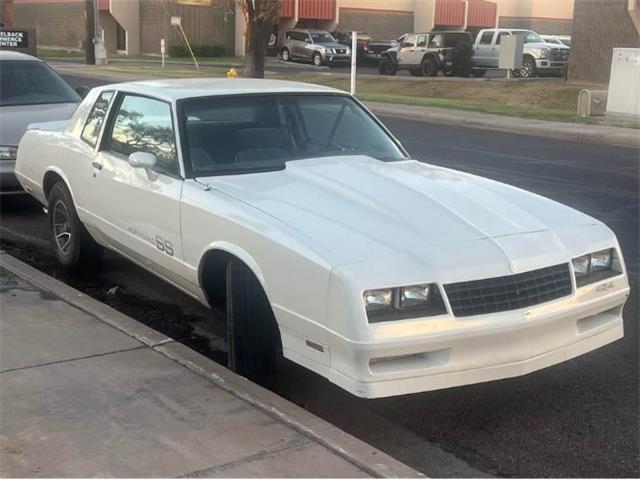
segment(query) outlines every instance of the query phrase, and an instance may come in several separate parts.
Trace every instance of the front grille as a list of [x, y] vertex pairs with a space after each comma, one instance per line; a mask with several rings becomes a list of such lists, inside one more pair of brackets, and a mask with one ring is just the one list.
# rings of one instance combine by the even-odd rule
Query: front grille
[[567, 60], [569, 56], [569, 50], [567, 49], [562, 49], [552, 48], [550, 52], [550, 59], [556, 61]]
[[448, 298], [454, 315], [460, 317], [500, 312], [524, 308], [553, 300], [569, 295], [572, 291], [571, 273], [568, 264], [563, 264], [518, 274], [481, 280], [448, 284], [444, 286]]
[[336, 49], [336, 53], [341, 54], [342, 54], [346, 53], [346, 49]]

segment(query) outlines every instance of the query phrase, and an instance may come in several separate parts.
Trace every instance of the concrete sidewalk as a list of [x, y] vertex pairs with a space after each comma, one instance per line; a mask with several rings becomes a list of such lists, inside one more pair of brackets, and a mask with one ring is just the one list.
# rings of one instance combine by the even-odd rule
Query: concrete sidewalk
[[531, 119], [443, 108], [416, 106], [375, 102], [365, 102], [366, 106], [374, 113], [380, 116], [384, 115], [436, 123], [499, 131], [564, 140], [640, 148], [640, 129], [628, 128], [603, 125], [595, 125]]
[[418, 477], [418, 472], [266, 390], [233, 373], [184, 346], [5, 254], [0, 252], [0, 477], [13, 477]]

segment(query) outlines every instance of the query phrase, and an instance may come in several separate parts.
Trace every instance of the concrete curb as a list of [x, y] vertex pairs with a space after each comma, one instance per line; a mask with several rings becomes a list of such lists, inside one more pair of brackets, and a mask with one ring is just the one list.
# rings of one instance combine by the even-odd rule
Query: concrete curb
[[292, 403], [236, 374], [198, 353], [162, 334], [26, 264], [5, 252], [0, 250], [0, 265], [33, 284], [59, 297], [64, 301], [132, 337], [148, 347], [207, 379], [219, 387], [241, 399], [310, 439], [318, 443], [375, 478], [425, 478], [415, 470]]
[[601, 125], [595, 125], [528, 119], [468, 111], [431, 107], [420, 107], [396, 104], [387, 104], [379, 102], [363, 102], [374, 114], [436, 123], [474, 128], [563, 140], [640, 148], [640, 130], [636, 129]]

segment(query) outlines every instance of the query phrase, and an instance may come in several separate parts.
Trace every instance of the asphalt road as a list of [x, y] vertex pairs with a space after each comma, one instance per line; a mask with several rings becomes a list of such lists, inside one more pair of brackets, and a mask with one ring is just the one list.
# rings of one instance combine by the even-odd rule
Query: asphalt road
[[[625, 338], [611, 345], [559, 365], [523, 377], [420, 394], [377, 400], [356, 399], [313, 373], [284, 361], [273, 390], [352, 434], [433, 477], [459, 477], [488, 475], [530, 477], [639, 477], [638, 282], [639, 259], [639, 152], [632, 149], [552, 140], [398, 119], [382, 119], [417, 159], [474, 173], [521, 187], [569, 205], [606, 222], [618, 234], [630, 274], [632, 295], [625, 309]], [[127, 312], [135, 318], [161, 328], [214, 358], [222, 358], [223, 343], [203, 346], [201, 335], [223, 336], [218, 315], [212, 315], [190, 299], [122, 259], [110, 256], [104, 267], [88, 278], [66, 277], [68, 282]], [[61, 277], [46, 250], [47, 220], [38, 207], [28, 199], [13, 199], [2, 201], [0, 238], [24, 252], [21, 257]], [[88, 85], [87, 78], [68, 78], [69, 83]]]

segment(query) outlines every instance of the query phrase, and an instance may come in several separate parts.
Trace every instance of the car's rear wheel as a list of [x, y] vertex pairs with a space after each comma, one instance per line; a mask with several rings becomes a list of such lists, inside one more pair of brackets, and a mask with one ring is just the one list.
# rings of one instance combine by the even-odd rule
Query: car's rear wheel
[[322, 56], [318, 53], [314, 53], [312, 59], [313, 64], [316, 66], [321, 66], [323, 62], [322, 60]]
[[281, 52], [281, 56], [282, 60], [286, 62], [290, 61], [291, 58], [289, 49], [287, 48], [283, 48]]
[[228, 367], [238, 373], [263, 385], [268, 385], [272, 380], [275, 372], [277, 360], [281, 351], [281, 342], [278, 327], [268, 299], [259, 281], [248, 267], [239, 260], [232, 258], [227, 264], [226, 270], [227, 300], [226, 306], [227, 314], [229, 354]]
[[423, 59], [421, 66], [421, 71], [422, 75], [427, 76], [437, 76], [438, 70], [435, 62], [432, 57], [427, 57]]
[[66, 268], [74, 269], [88, 267], [98, 262], [102, 258], [103, 250], [91, 237], [79, 219], [70, 193], [64, 182], [59, 181], [52, 188], [48, 197], [48, 212], [54, 250], [58, 261]]

